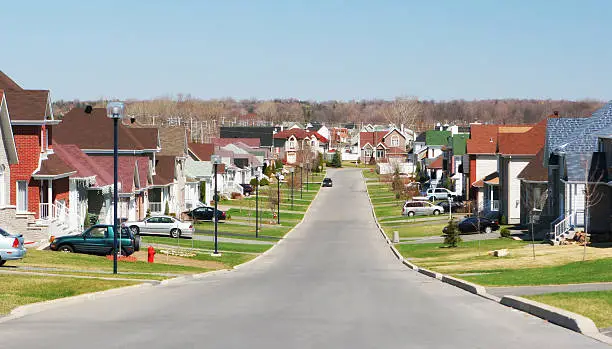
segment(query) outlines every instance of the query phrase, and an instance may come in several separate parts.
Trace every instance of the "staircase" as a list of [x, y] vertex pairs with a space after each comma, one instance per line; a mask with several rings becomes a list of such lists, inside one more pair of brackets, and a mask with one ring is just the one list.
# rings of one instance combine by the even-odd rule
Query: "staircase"
[[571, 213], [565, 217], [561, 216], [551, 223], [551, 231], [548, 238], [550, 242], [554, 245], [559, 245], [563, 241], [567, 239], [571, 239], [575, 236], [575, 231], [576, 213]]
[[[46, 227], [47, 231], [47, 237], [54, 236], [56, 237], [78, 233], [79, 231], [78, 227], [71, 227], [67, 206], [61, 204], [45, 203], [41, 203], [39, 206], [39, 218], [36, 222], [35, 225], [39, 227]], [[81, 220], [76, 220], [80, 222]]]

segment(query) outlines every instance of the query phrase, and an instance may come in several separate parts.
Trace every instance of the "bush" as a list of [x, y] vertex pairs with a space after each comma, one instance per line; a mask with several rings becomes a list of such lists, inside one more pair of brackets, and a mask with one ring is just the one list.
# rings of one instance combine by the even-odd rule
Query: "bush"
[[507, 219], [505, 215], [502, 215], [500, 220], [500, 224], [505, 225], [507, 224]]
[[200, 192], [199, 199], [201, 202], [205, 202], [206, 194], [206, 184], [203, 182], [201, 182], [200, 185]]
[[242, 195], [240, 193], [236, 192], [232, 192], [231, 195], [231, 199], [238, 199], [242, 198]]
[[503, 238], [509, 238], [511, 237], [511, 233], [509, 229], [505, 227], [500, 230], [500, 236]]
[[361, 159], [358, 159], [357, 162], [357, 164], [361, 164]]
[[256, 187], [257, 187], [257, 178], [252, 178], [249, 183], [251, 186]]
[[260, 180], [260, 185], [263, 186], [268, 186], [269, 184], [269, 180], [265, 178], [264, 178]]
[[176, 213], [170, 213], [169, 216], [174, 217], [176, 217]]
[[170, 210], [168, 201], [166, 201], [164, 213], [164, 215], [168, 215], [170, 214]]
[[151, 217], [151, 210], [149, 209], [147, 209], [146, 214], [147, 219], [149, 217]]
[[333, 156], [331, 164], [332, 167], [338, 168], [342, 167], [341, 155], [339, 151], [336, 151]]
[[460, 236], [460, 232], [458, 228], [457, 222], [455, 220], [451, 220], [443, 233], [444, 235], [444, 244], [445, 244], [452, 248], [457, 247], [458, 245], [462, 240]]

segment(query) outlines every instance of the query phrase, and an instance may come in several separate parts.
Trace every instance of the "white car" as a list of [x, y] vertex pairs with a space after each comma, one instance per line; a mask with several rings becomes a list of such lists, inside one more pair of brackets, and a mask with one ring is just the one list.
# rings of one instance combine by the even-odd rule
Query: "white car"
[[134, 222], [127, 222], [123, 225], [131, 229], [134, 234], [149, 235], [167, 235], [173, 238], [186, 237], [193, 238], [194, 228], [192, 222], [183, 222], [171, 216], [153, 216], [143, 219], [145, 220]]
[[411, 217], [415, 215], [438, 215], [444, 212], [444, 208], [440, 206], [432, 204], [432, 203], [424, 201], [407, 201], [404, 205], [402, 211], [402, 215]]
[[452, 197], [458, 197], [457, 193], [456, 193], [445, 188], [432, 188], [427, 190], [426, 195], [429, 198], [433, 197], [436, 200], [448, 200], [449, 195]]
[[4, 265], [7, 262], [5, 261], [22, 259], [26, 255], [26, 250], [23, 245], [24, 241], [22, 235], [13, 235], [0, 228], [0, 266]]

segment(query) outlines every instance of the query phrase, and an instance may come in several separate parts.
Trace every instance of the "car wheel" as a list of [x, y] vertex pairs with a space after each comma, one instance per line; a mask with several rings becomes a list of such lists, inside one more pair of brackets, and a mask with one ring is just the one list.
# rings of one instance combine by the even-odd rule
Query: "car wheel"
[[3, 266], [6, 262], [6, 260], [4, 260], [0, 259], [0, 266]]
[[58, 249], [58, 251], [66, 253], [70, 253], [74, 252], [74, 250], [72, 246], [68, 245], [61, 245]]
[[484, 232], [488, 234], [492, 232], [492, 228], [489, 226], [485, 227], [485, 228]]
[[125, 256], [125, 257], [129, 256], [128, 252], [122, 247], [121, 252], [121, 256]]
[[408, 211], [408, 216], [411, 217], [412, 217], [416, 214], [414, 212], [410, 211], [409, 213]]
[[440, 214], [440, 211], [438, 210], [434, 210], [433, 213], [434, 216], [436, 216]]
[[140, 249], [141, 238], [140, 235], [135, 235], [134, 238], [134, 249], [135, 251], [139, 251]]
[[180, 230], [175, 228], [170, 231], [170, 237], [175, 238], [179, 238], [181, 234]]
[[139, 234], [139, 228], [136, 226], [131, 226], [130, 229], [134, 235]]

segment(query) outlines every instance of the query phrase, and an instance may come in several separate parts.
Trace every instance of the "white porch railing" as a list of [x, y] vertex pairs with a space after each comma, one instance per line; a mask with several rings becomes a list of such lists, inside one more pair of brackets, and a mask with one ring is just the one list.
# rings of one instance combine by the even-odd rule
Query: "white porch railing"
[[499, 204], [499, 200], [492, 200], [491, 203], [491, 210], [494, 211], [499, 211], [500, 206]]
[[47, 203], [39, 203], [39, 219], [45, 221], [58, 220], [62, 222], [68, 222], [69, 220], [68, 209], [65, 205], [58, 203], [59, 204]]
[[148, 204], [149, 210], [153, 213], [158, 213], [162, 212], [162, 203], [160, 202], [149, 202], [149, 206]]
[[572, 213], [571, 213], [566, 217], [562, 220], [555, 224], [554, 229], [554, 236], [555, 240], [559, 239], [561, 236], [569, 231], [573, 228], [576, 216], [576, 212]]

